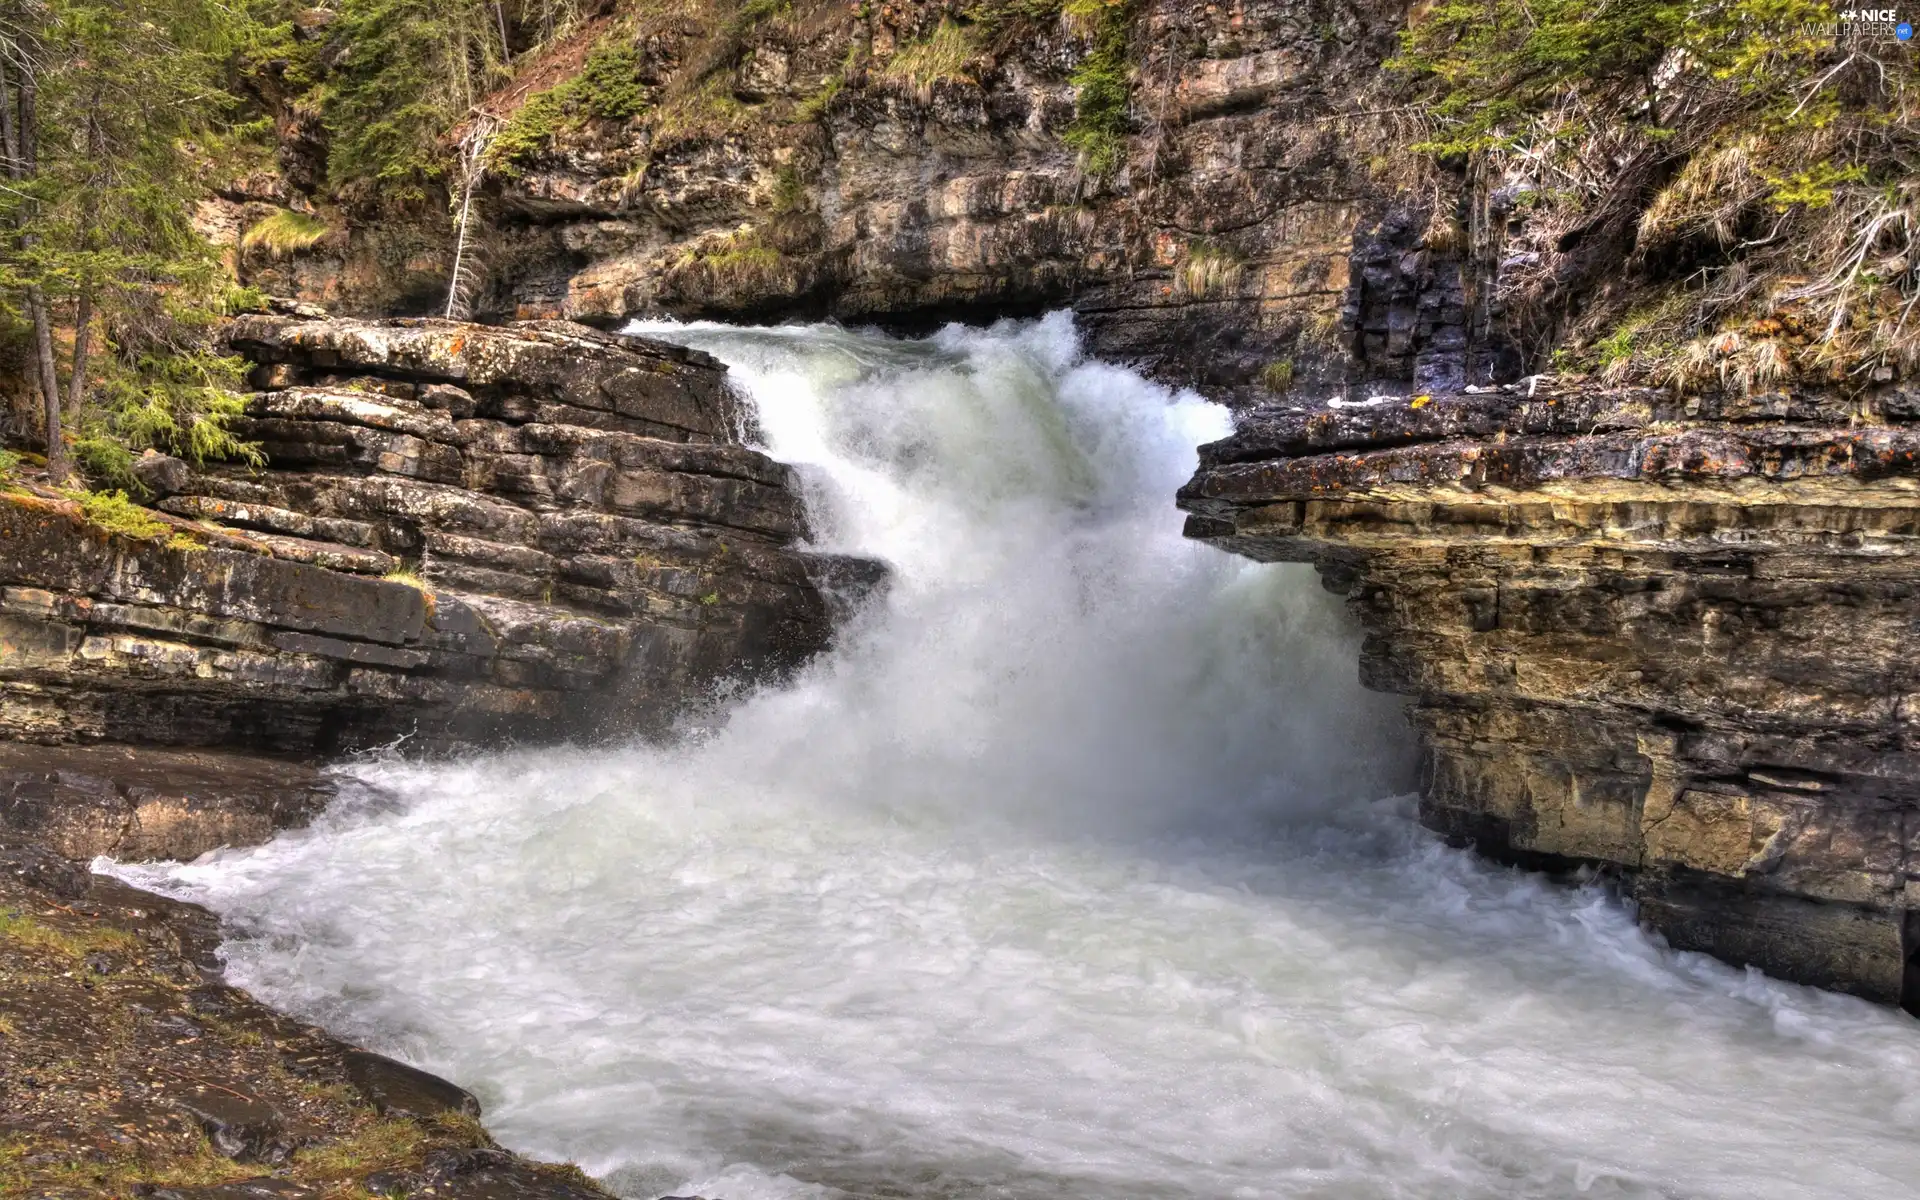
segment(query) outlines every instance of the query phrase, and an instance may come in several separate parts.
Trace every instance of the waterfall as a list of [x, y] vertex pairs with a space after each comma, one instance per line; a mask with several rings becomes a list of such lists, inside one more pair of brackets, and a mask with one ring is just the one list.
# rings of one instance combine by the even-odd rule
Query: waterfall
[[266, 998], [455, 1079], [480, 1094], [495, 1135], [521, 1151], [575, 1160], [628, 1196], [1150, 1198], [1891, 1197], [1920, 1181], [1920, 1038], [1906, 1017], [1663, 949], [1601, 887], [1562, 887], [1446, 849], [1411, 819], [1406, 741], [1393, 701], [1357, 689], [1355, 632], [1307, 567], [1253, 565], [1181, 539], [1171, 499], [1199, 444], [1228, 430], [1224, 410], [1082, 356], [1067, 316], [905, 341], [833, 328], [641, 327], [721, 356], [754, 401], [765, 449], [802, 470], [820, 547], [884, 557], [894, 581], [815, 663], [778, 685], [733, 698], [672, 744], [517, 751], [431, 765], [376, 758], [342, 765], [343, 797], [315, 827], [191, 864], [116, 868], [123, 876], [213, 905], [229, 921], [231, 977]]

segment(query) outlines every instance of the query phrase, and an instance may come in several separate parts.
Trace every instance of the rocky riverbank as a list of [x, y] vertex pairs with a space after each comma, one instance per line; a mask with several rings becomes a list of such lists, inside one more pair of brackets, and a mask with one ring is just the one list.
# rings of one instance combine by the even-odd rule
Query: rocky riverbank
[[360, 1196], [546, 1200], [607, 1200], [607, 1194], [574, 1168], [534, 1162], [501, 1150], [485, 1133], [475, 1097], [442, 1079], [346, 1043], [265, 1007], [219, 978], [217, 920], [203, 909], [135, 890], [34, 846], [0, 845], [0, 1195], [47, 1200], [148, 1197], [158, 1200], [298, 1200]]
[[1200, 469], [1181, 494], [1189, 535], [1263, 561], [1312, 561], [1368, 630], [1360, 670], [1368, 686], [1414, 697], [1410, 712], [1424, 749], [1421, 819], [1454, 840], [1531, 866], [1598, 864], [1624, 875], [1643, 918], [1672, 942], [1786, 977], [1920, 1010], [1920, 757], [1916, 757], [1916, 587], [1920, 585], [1920, 409], [1912, 392], [1892, 388], [1853, 400], [1795, 393], [1684, 401], [1664, 391], [1556, 391], [1524, 384], [1470, 394], [1399, 397], [1336, 408], [1274, 405], [1246, 416], [1233, 437], [1203, 448]]
[[799, 550], [807, 525], [793, 471], [743, 445], [748, 418], [713, 359], [675, 347], [556, 323], [494, 328], [425, 321], [345, 322], [304, 316], [246, 317], [228, 331], [231, 346], [254, 359], [256, 391], [235, 431], [260, 448], [260, 463], [203, 466], [152, 454], [135, 465], [151, 508], [20, 479], [0, 497], [0, 1192], [10, 1196], [304, 1197], [378, 1195], [585, 1200], [606, 1195], [576, 1171], [527, 1162], [497, 1148], [477, 1123], [478, 1104], [458, 1088], [275, 1013], [219, 980], [217, 921], [202, 909], [138, 892], [75, 865], [93, 856], [189, 859], [217, 846], [256, 844], [320, 811], [333, 791], [318, 763], [345, 751], [391, 742], [423, 754], [469, 745], [656, 733], [708, 700], [717, 681], [775, 675], [828, 644], [836, 616], [883, 579], [879, 564]]
[[[655, 732], [707, 700], [717, 680], [777, 674], [828, 643], [834, 614], [880, 581], [878, 565], [796, 549], [807, 525], [792, 470], [742, 445], [745, 418], [715, 361], [676, 347], [550, 323], [501, 329], [422, 321], [354, 322], [259, 316], [236, 322], [230, 341], [260, 364], [241, 434], [260, 447], [264, 462], [203, 467], [153, 455], [136, 464], [154, 508], [101, 504], [41, 486], [0, 493], [0, 733], [0, 753], [0, 831], [44, 839], [72, 856], [139, 851], [185, 858], [225, 841], [254, 841], [313, 810], [324, 789], [297, 763], [396, 740], [420, 753], [462, 745]], [[235, 750], [269, 756], [236, 767]]]

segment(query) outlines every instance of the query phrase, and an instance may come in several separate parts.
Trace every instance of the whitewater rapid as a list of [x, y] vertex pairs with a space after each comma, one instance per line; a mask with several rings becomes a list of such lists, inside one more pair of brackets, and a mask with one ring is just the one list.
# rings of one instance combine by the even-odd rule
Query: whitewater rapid
[[1356, 636], [1307, 568], [1258, 566], [1181, 539], [1171, 499], [1199, 443], [1227, 432], [1223, 410], [1082, 357], [1067, 317], [908, 342], [834, 329], [646, 328], [719, 355], [754, 401], [764, 448], [803, 470], [818, 545], [887, 559], [894, 583], [797, 679], [725, 703], [675, 745], [517, 752], [434, 765], [375, 758], [342, 766], [343, 798], [313, 828], [191, 864], [113, 869], [212, 906], [230, 922], [229, 975], [264, 998], [455, 1079], [481, 1096], [494, 1135], [520, 1151], [576, 1161], [629, 1197], [698, 1193], [727, 1200], [860, 1197], [1152, 1198], [1887, 1197], [1920, 1193], [1920, 1026], [1902, 1015], [1663, 949], [1599, 888], [1565, 889], [1446, 850], [1411, 820], [1406, 735], [1393, 704], [1355, 686]]

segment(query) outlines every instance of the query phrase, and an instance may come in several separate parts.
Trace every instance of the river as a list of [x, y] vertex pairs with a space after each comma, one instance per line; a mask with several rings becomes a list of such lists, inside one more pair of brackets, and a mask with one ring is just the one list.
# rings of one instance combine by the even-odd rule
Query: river
[[832, 328], [642, 327], [717, 354], [755, 402], [763, 448], [803, 470], [819, 546], [885, 558], [894, 580], [825, 654], [788, 682], [725, 698], [672, 745], [506, 752], [433, 765], [376, 755], [340, 766], [343, 796], [319, 823], [258, 848], [120, 873], [213, 906], [230, 921], [230, 977], [268, 1000], [453, 1078], [482, 1097], [494, 1135], [520, 1151], [574, 1160], [629, 1197], [1149, 1198], [1868, 1197], [1920, 1196], [1920, 1025], [1897, 1013], [1664, 949], [1601, 887], [1563, 887], [1447, 849], [1413, 822], [1408, 737], [1393, 702], [1356, 686], [1357, 635], [1308, 567], [1255, 565], [1183, 539], [1171, 496], [1228, 414], [1081, 355], [1069, 319], [1059, 316], [910, 342]]

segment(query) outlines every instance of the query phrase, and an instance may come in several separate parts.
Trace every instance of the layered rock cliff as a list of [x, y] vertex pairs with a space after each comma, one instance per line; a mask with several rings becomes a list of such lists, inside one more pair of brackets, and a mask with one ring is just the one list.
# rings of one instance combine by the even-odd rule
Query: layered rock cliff
[[1203, 448], [1200, 469], [1181, 494], [1189, 535], [1263, 561], [1312, 561], [1368, 630], [1360, 669], [1368, 686], [1407, 695], [1424, 754], [1421, 819], [1455, 840], [1530, 866], [1597, 864], [1622, 874], [1643, 918], [1672, 942], [1794, 979], [1920, 1008], [1920, 672], [1910, 651], [1920, 630], [1920, 407], [1911, 391], [1888, 390], [1852, 401], [1782, 392], [1732, 400], [1679, 400], [1663, 392], [1568, 391], [1520, 385], [1467, 394], [1388, 398], [1342, 406], [1271, 406], [1245, 416], [1235, 436]]
[[204, 754], [129, 757], [102, 744], [261, 751], [307, 759], [401, 740], [410, 749], [656, 731], [705, 700], [715, 680], [781, 670], [824, 646], [831, 634], [831, 604], [877, 582], [877, 566], [796, 550], [806, 521], [791, 469], [741, 445], [745, 415], [713, 359], [674, 346], [551, 323], [500, 329], [423, 321], [355, 322], [262, 316], [237, 321], [229, 339], [257, 361], [257, 392], [235, 430], [260, 447], [264, 463], [196, 469], [156, 455], [137, 465], [159, 509], [111, 516], [46, 488], [0, 494], [0, 787], [0, 827], [31, 833], [75, 855], [110, 852], [189, 856], [221, 841], [256, 840], [324, 800], [325, 786], [297, 766], [237, 771]]
[[[941, 4], [619, 5], [516, 65], [516, 81], [480, 106], [515, 146], [479, 180], [479, 279], [466, 295], [486, 319], [560, 317], [612, 327], [630, 317], [664, 314], [756, 320], [824, 316], [911, 326], [957, 317], [983, 320], [1071, 306], [1095, 352], [1219, 394], [1258, 396], [1293, 383], [1399, 378], [1437, 387], [1483, 381], [1517, 364], [1492, 314], [1467, 302], [1491, 261], [1469, 266], [1454, 229], [1456, 189], [1402, 150], [1407, 111], [1379, 91], [1404, 16], [1398, 6], [1152, 0], [1063, 17], [1055, 5], [989, 4], [957, 15]], [[237, 180], [203, 211], [203, 226], [232, 247], [243, 279], [354, 313], [437, 312], [446, 303], [454, 239], [440, 205], [414, 226], [332, 205], [319, 182], [325, 141], [308, 118], [284, 114], [280, 176]], [[1114, 133], [1105, 164], [1089, 162], [1080, 94], [1109, 31], [1130, 49], [1111, 64], [1137, 118]], [[534, 114], [595, 53], [617, 54], [630, 116], [541, 121]], [[319, 212], [332, 232], [301, 250], [237, 249], [242, 232], [287, 204]]]

